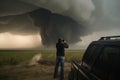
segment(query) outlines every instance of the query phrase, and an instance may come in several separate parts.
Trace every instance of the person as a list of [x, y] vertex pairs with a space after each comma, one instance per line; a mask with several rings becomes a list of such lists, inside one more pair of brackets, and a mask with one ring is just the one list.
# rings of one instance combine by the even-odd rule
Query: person
[[68, 45], [65, 40], [61, 39], [62, 38], [59, 38], [57, 43], [56, 44], [56, 61], [54, 73], [54, 79], [57, 78], [58, 74], [58, 72], [59, 64], [61, 66], [60, 73], [60, 80], [63, 80], [64, 78], [64, 68], [65, 54], [65, 48], [68, 48]]

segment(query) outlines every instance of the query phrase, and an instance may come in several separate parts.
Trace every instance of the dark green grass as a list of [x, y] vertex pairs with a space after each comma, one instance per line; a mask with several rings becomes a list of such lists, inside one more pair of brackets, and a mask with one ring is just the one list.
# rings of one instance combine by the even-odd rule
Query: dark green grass
[[27, 61], [31, 59], [37, 52], [37, 51], [21, 50], [1, 50], [0, 53], [0, 65], [12, 65], [19, 64], [21, 62]]
[[[56, 56], [55, 53], [57, 52], [54, 50], [3, 50], [1, 51], [0, 52], [0, 80], [53, 80], [54, 65]], [[66, 54], [65, 58], [66, 56], [65, 71], [65, 80], [67, 80], [67, 77], [70, 70], [70, 66], [71, 67], [69, 62], [73, 59], [80, 61], [83, 55], [84, 51], [85, 50], [68, 50], [67, 49]], [[42, 55], [42, 63], [36, 66], [26, 66], [31, 60], [34, 55], [39, 54], [41, 53]], [[59, 80], [58, 78], [57, 80]]]
[[[50, 63], [55, 61], [56, 53], [55, 55], [56, 51], [54, 50], [4, 50], [0, 51], [0, 65], [15, 65], [20, 63], [23, 62], [31, 60], [34, 55], [38, 54], [42, 54], [42, 60], [48, 62], [49, 63], [50, 61]], [[67, 50], [66, 53], [65, 58], [66, 56], [66, 61], [68, 61], [68, 62], [72, 60], [72, 59], [81, 60], [82, 56], [83, 56], [84, 50]]]

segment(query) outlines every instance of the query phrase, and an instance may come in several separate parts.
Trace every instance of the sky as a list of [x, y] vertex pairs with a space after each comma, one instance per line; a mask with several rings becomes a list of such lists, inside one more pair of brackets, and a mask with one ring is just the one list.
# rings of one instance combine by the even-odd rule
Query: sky
[[82, 49], [87, 47], [90, 42], [98, 39], [103, 36], [109, 36], [120, 35], [120, 9], [119, 11], [120, 4], [119, 6], [120, 1], [118, 0], [1, 0], [0, 3], [0, 49], [33, 49], [45, 47], [54, 47], [54, 46], [56, 42], [59, 37], [64, 37], [65, 41], [66, 39], [70, 45], [70, 48], [78, 49]]
[[26, 36], [20, 35], [15, 35], [7, 32], [5, 33], [1, 33], [0, 36], [0, 49], [31, 49], [39, 47], [43, 46], [41, 44], [41, 38], [39, 34], [33, 35], [24, 35]]
[[[111, 30], [105, 31], [101, 31], [93, 32], [92, 34], [82, 37], [81, 36], [82, 41], [75, 44], [73, 47], [71, 45], [72, 48], [77, 49], [86, 49], [88, 46], [92, 41], [96, 41], [100, 39], [101, 37], [110, 36], [115, 36], [120, 34], [119, 29], [113, 29]], [[74, 47], [75, 47], [76, 48], [74, 48]]]

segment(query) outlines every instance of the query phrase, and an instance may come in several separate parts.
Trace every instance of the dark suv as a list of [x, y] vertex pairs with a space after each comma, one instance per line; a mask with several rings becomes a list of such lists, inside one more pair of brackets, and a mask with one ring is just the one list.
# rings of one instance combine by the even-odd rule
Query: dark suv
[[120, 80], [120, 36], [106, 36], [108, 37], [103, 37], [99, 40], [97, 41], [93, 41], [88, 47], [85, 53], [84, 54], [84, 55], [81, 62], [80, 63], [75, 61], [74, 59], [71, 63], [71, 70], [69, 76], [69, 80]]

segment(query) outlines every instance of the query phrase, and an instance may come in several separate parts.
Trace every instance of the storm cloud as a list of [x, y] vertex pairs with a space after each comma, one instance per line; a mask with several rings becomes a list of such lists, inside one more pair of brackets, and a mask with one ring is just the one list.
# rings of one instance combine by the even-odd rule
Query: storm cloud
[[67, 40], [72, 44], [77, 42], [80, 41], [80, 37], [83, 36], [87, 35], [95, 31], [102, 30], [106, 30], [115, 28], [119, 28], [120, 22], [120, 12], [119, 7], [120, 7], [119, 3], [120, 1], [116, 0], [112, 1], [114, 0], [1, 0], [0, 3], [0, 33], [7, 32], [14, 33], [12, 34], [26, 35], [35, 34], [39, 31], [42, 39], [42, 43], [47, 46], [52, 45], [56, 42], [57, 38], [62, 37]]
[[119, 6], [120, 1], [118, 0], [93, 0], [94, 6], [95, 4], [95, 9], [93, 13], [93, 17], [94, 15], [93, 20], [93, 31], [96, 30], [97, 32], [97, 30], [101, 31], [102, 29], [102, 31], [106, 30], [119, 29], [120, 29], [119, 25], [120, 27], [120, 8], [119, 10], [120, 4]]
[[7, 32], [9, 32], [13, 34], [27, 35], [30, 34], [35, 34], [39, 31], [37, 26], [36, 28], [34, 25], [34, 24], [31, 19], [30, 16], [29, 16], [25, 14], [26, 15], [21, 15], [11, 16], [1, 17], [0, 20], [0, 33]]
[[77, 43], [75, 42], [80, 41], [80, 36], [86, 35], [87, 33], [86, 31], [86, 33], [84, 32], [88, 29], [85, 29], [85, 25], [84, 25], [81, 20], [81, 24], [78, 23], [74, 20], [73, 19], [66, 16], [61, 15], [53, 13], [50, 12], [50, 11], [43, 9], [39, 9], [34, 11], [28, 14], [30, 14], [30, 15], [34, 21], [35, 25], [39, 27], [40, 28], [40, 32], [43, 44], [48, 46], [54, 44], [56, 42], [59, 37], [63, 37], [64, 39], [69, 41], [69, 43]]

